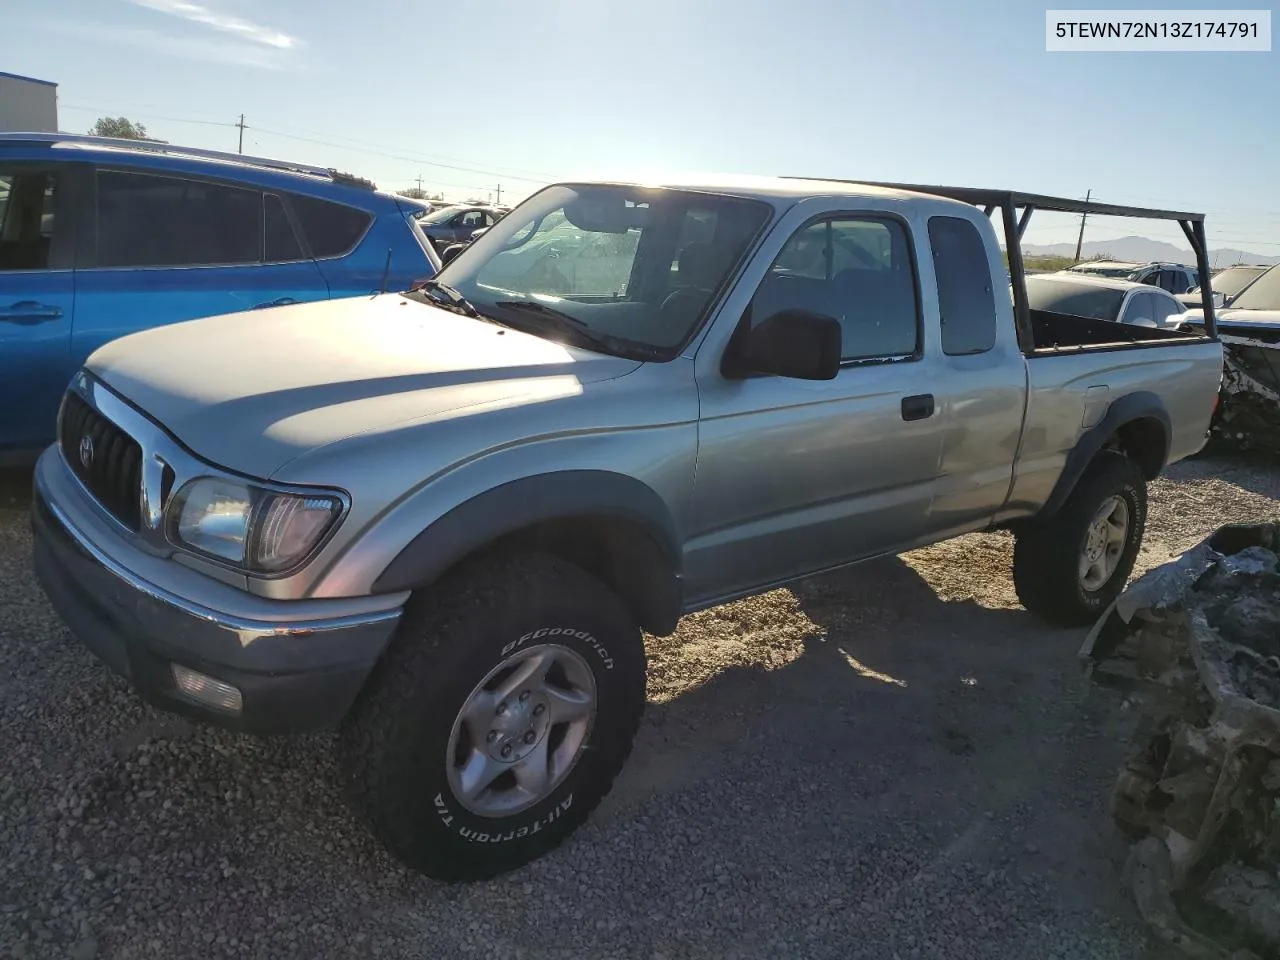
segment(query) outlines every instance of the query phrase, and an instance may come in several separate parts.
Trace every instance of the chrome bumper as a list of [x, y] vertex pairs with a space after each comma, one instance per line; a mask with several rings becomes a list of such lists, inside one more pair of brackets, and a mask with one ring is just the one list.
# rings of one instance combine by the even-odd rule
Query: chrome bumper
[[[49, 449], [37, 464], [32, 509], [35, 572], [52, 604], [79, 640], [115, 671], [127, 678], [141, 697], [162, 708], [254, 733], [297, 732], [333, 725], [345, 715], [398, 626], [401, 610], [396, 596], [380, 599], [396, 607], [369, 610], [371, 597], [347, 602], [339, 600], [272, 601], [254, 597], [185, 569], [174, 572], [177, 580], [200, 586], [200, 601], [144, 578], [95, 543], [89, 531], [95, 518], [86, 513], [56, 448]], [[232, 714], [191, 699], [175, 686], [171, 664], [184, 666], [236, 687], [244, 699], [241, 710]], [[174, 564], [138, 553], [138, 566]], [[117, 536], [104, 524], [98, 536]]]

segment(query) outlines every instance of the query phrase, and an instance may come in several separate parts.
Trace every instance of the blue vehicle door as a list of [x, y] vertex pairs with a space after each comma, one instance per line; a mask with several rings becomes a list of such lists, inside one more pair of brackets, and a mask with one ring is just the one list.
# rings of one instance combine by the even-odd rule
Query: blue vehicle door
[[304, 251], [293, 219], [275, 192], [188, 175], [99, 168], [96, 174], [92, 260], [77, 269], [78, 310], [71, 336], [72, 362], [79, 363], [100, 346], [118, 337], [151, 327], [215, 315], [329, 298], [329, 289], [314, 260]]
[[17, 159], [9, 151], [0, 161], [0, 463], [17, 463], [53, 439], [59, 401], [72, 373], [69, 350], [75, 303], [74, 270], [75, 237], [71, 165]]

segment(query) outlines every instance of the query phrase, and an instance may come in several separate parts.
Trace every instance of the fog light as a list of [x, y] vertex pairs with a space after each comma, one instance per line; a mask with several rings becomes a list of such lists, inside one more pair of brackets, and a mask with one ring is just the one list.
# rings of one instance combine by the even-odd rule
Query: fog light
[[242, 708], [242, 694], [236, 687], [177, 664], [171, 664], [172, 673], [178, 689], [191, 698], [220, 710], [238, 714]]

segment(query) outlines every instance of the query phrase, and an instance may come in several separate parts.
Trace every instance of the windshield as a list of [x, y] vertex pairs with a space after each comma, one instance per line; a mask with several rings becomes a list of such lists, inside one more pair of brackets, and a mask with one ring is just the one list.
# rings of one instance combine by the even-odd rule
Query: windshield
[[464, 208], [457, 206], [446, 206], [433, 211], [420, 218], [422, 222], [429, 224], [439, 223], [449, 219], [459, 212]]
[[1030, 309], [1103, 320], [1115, 320], [1125, 293], [1124, 289], [1101, 286], [1084, 282], [1036, 277], [1027, 277], [1026, 285]]
[[1245, 267], [1231, 267], [1223, 270], [1212, 277], [1210, 284], [1213, 292], [1222, 294], [1227, 297], [1235, 296], [1256, 278], [1265, 272], [1265, 268]]
[[1230, 305], [1230, 309], [1280, 310], [1280, 269], [1276, 265], [1271, 268], [1254, 282]]
[[[505, 323], [517, 321], [539, 335], [562, 334], [570, 323], [594, 339], [612, 338], [640, 346], [649, 353], [674, 354], [700, 324], [716, 296], [770, 216], [772, 208], [757, 201], [663, 189], [604, 185], [547, 187], [507, 215], [449, 264], [440, 278], [484, 315]], [[561, 314], [559, 324], [549, 323], [551, 313]]]

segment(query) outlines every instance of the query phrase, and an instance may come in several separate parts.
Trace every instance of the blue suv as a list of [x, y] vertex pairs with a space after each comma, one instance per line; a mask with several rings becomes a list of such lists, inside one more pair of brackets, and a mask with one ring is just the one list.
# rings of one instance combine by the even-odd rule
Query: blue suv
[[109, 340], [150, 327], [214, 315], [308, 301], [404, 290], [439, 270], [440, 258], [416, 222], [414, 207], [360, 179], [331, 170], [156, 143], [53, 134], [0, 133], [0, 466], [26, 463], [54, 438], [57, 409], [68, 380], [89, 354]]

